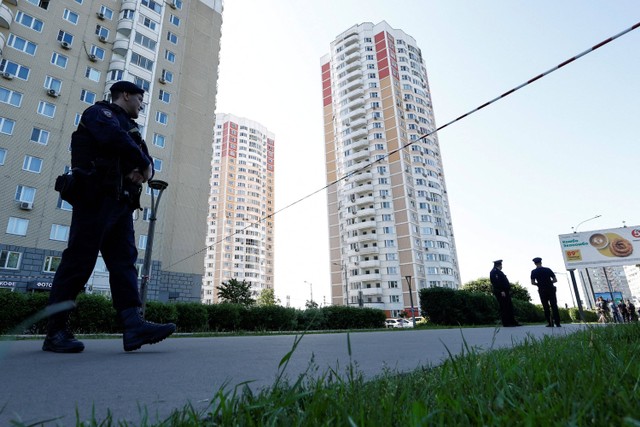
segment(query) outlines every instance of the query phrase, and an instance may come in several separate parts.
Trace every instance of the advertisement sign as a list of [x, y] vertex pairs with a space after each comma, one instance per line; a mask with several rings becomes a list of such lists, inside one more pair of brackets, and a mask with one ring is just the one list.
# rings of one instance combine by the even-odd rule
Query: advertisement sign
[[621, 292], [612, 292], [614, 293], [606, 292], [596, 292], [595, 294], [595, 298], [597, 301], [598, 297], [601, 297], [607, 301], [613, 301], [618, 302], [621, 300], [623, 300], [623, 296]]
[[559, 235], [560, 245], [567, 270], [581, 268], [615, 266], [640, 264], [640, 226], [598, 230]]

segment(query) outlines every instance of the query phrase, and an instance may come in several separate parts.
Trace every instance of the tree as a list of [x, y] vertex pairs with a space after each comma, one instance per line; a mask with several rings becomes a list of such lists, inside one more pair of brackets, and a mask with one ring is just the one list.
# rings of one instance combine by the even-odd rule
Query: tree
[[308, 309], [317, 309], [319, 306], [320, 305], [316, 302], [311, 300], [307, 300], [305, 304], [305, 308]]
[[[489, 278], [479, 278], [474, 281], [470, 281], [463, 285], [462, 289], [464, 290], [484, 293], [488, 294], [493, 295], [492, 285]], [[521, 300], [527, 302], [531, 302], [531, 297], [527, 289], [520, 285], [518, 281], [514, 283], [510, 283], [511, 287], [511, 295], [513, 299]]]
[[269, 288], [262, 290], [257, 299], [255, 303], [259, 306], [275, 306], [280, 304], [280, 300], [275, 297], [274, 289]]
[[255, 301], [251, 296], [251, 284], [244, 280], [240, 282], [236, 279], [231, 279], [227, 282], [223, 282], [221, 286], [218, 287], [218, 297], [224, 302], [244, 305], [245, 306], [253, 305]]

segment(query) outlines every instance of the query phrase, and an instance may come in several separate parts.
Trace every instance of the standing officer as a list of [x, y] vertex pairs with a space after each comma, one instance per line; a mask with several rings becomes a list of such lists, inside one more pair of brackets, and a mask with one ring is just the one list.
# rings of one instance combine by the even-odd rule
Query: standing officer
[[[153, 163], [135, 121], [142, 106], [144, 90], [129, 81], [118, 81], [110, 87], [112, 102], [100, 101], [84, 111], [80, 123], [71, 140], [71, 162], [74, 178], [77, 184], [67, 249], [63, 253], [61, 262], [55, 274], [49, 301], [49, 305], [67, 301], [74, 301], [89, 279], [100, 251], [108, 270], [113, 305], [124, 325], [123, 343], [125, 351], [138, 350], [142, 345], [157, 343], [175, 332], [175, 324], [157, 324], [145, 321], [142, 316], [136, 265], [138, 253], [136, 249], [132, 213], [139, 205], [142, 184], [153, 177]], [[84, 344], [75, 338], [68, 325], [70, 311], [50, 315], [43, 350], [61, 353], [83, 352]]]
[[504, 327], [522, 326], [515, 320], [513, 305], [510, 294], [510, 288], [511, 286], [506, 276], [502, 271], [502, 260], [494, 260], [494, 266], [490, 273], [490, 281], [492, 285], [494, 294], [499, 304], [502, 323]]
[[[556, 292], [556, 288], [554, 284], [557, 280], [554, 273], [551, 269], [542, 266], [540, 257], [537, 257], [532, 260], [537, 267], [531, 272], [531, 284], [538, 286], [538, 291], [543, 308], [548, 327], [553, 327], [555, 322], [555, 327], [560, 327], [560, 317], [557, 304]], [[551, 312], [553, 315], [553, 320], [551, 317]]]

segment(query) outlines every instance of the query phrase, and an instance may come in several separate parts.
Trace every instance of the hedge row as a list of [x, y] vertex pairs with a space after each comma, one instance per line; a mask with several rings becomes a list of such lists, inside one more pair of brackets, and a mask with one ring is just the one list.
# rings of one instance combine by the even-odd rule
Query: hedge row
[[[258, 306], [246, 307], [241, 305], [227, 304], [203, 305], [199, 303], [163, 303], [152, 301], [147, 303], [145, 319], [158, 323], [175, 322], [179, 332], [278, 331], [327, 330], [384, 328], [385, 315], [383, 310], [351, 307], [332, 306], [315, 309], [301, 310], [276, 306]], [[39, 293], [26, 294], [11, 292], [0, 292], [0, 334], [43, 334], [46, 330], [46, 318], [34, 323], [27, 321], [46, 307], [49, 294]], [[81, 294], [76, 301], [77, 306], [70, 318], [71, 328], [78, 333], [121, 333], [121, 327], [110, 300], [102, 296]]]

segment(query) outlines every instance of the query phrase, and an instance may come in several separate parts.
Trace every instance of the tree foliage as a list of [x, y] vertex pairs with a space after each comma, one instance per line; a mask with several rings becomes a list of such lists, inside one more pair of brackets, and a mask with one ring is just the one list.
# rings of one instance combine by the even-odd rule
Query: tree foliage
[[[479, 292], [489, 294], [493, 294], [492, 286], [489, 278], [485, 277], [468, 282], [462, 286], [462, 290], [474, 292]], [[517, 282], [513, 283], [510, 283], [511, 287], [511, 297], [522, 301], [529, 302], [531, 301], [531, 297], [528, 290], [521, 285]]]
[[307, 300], [305, 303], [305, 308], [308, 309], [315, 309], [319, 308], [319, 304], [316, 302], [312, 300]]
[[269, 288], [261, 290], [262, 291], [257, 298], [256, 303], [259, 306], [273, 306], [280, 305], [280, 300], [275, 297], [274, 289]]
[[251, 284], [244, 280], [240, 282], [236, 279], [231, 279], [227, 282], [223, 282], [218, 288], [218, 296], [223, 302], [248, 306], [254, 305], [255, 301], [251, 296]]

